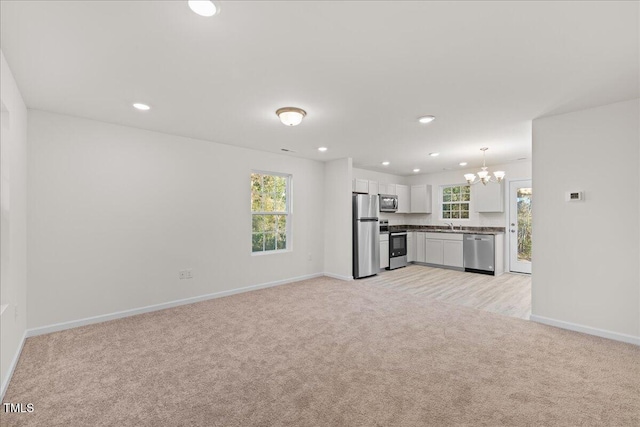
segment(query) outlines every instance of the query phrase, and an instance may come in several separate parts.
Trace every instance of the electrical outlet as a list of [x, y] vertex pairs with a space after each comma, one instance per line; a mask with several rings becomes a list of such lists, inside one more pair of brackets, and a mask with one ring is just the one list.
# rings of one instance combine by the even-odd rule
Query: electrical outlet
[[186, 279], [190, 279], [193, 278], [193, 274], [192, 269], [187, 269], [189, 270], [185, 270], [185, 273]]
[[179, 279], [186, 279], [186, 270], [180, 270], [179, 273]]

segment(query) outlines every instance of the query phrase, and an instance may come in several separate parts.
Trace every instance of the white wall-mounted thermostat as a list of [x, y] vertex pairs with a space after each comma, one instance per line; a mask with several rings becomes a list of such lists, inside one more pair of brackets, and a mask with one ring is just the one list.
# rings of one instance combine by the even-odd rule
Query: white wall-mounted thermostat
[[584, 196], [583, 191], [567, 191], [565, 196], [565, 200], [569, 202], [574, 201], [580, 201], [584, 200]]

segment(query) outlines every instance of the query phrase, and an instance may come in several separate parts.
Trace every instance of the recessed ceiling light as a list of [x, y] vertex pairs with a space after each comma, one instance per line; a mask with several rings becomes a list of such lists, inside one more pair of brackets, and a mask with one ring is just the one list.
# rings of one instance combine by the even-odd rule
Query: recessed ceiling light
[[383, 166], [387, 166], [391, 163], [388, 161], [383, 161], [382, 164]]
[[142, 103], [135, 103], [134, 102], [133, 107], [139, 110], [145, 111], [150, 110], [150, 106]]
[[431, 122], [435, 120], [435, 117], [431, 115], [427, 115], [425, 116], [419, 117], [418, 120], [421, 123], [426, 124]]
[[206, 0], [189, 0], [188, 4], [192, 11], [198, 15], [208, 17], [216, 15], [220, 10], [219, 6], [212, 1]]
[[460, 162], [459, 165], [461, 166], [465, 166], [469, 163], [465, 162]]
[[288, 126], [295, 126], [301, 124], [302, 120], [306, 115], [305, 111], [299, 108], [295, 107], [284, 107], [277, 110], [276, 113], [280, 119], [282, 123]]
[[419, 168], [415, 168], [414, 170], [413, 168], [413, 172], [418, 172], [421, 170]]
[[322, 152], [326, 152], [328, 148], [326, 147], [320, 147], [319, 146], [318, 151]]
[[440, 153], [436, 152], [431, 152], [433, 153], [429, 153], [429, 157], [430, 156], [434, 157], [439, 156]]

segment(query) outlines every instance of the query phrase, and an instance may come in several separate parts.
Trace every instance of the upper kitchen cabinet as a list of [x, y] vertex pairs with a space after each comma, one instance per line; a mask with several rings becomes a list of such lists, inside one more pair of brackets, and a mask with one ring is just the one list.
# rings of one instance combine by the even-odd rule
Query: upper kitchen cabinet
[[410, 192], [410, 213], [432, 213], [432, 189], [431, 185], [422, 184], [424, 185], [412, 185]]
[[395, 186], [396, 190], [396, 194], [398, 197], [398, 208], [396, 213], [410, 213], [411, 205], [410, 194], [410, 190], [407, 185], [403, 185], [397, 184]]
[[370, 181], [365, 179], [361, 179], [355, 178], [357, 179], [353, 179], [353, 186], [352, 191], [356, 193], [361, 193], [365, 194], [378, 195], [378, 189], [379, 185], [377, 181]]
[[378, 181], [369, 181], [368, 184], [368, 194], [373, 195], [378, 195], [379, 193], [379, 185]]
[[388, 184], [380, 183], [379, 186], [379, 194], [386, 195], [397, 195], [396, 190], [396, 184]]
[[353, 179], [353, 187], [352, 191], [358, 193], [365, 193], [365, 194], [369, 192], [369, 180], [359, 179], [355, 178], [357, 179]]
[[496, 183], [492, 182], [485, 185], [481, 184], [474, 185], [472, 188], [472, 202], [476, 212], [482, 213], [485, 212], [504, 212], [504, 182]]

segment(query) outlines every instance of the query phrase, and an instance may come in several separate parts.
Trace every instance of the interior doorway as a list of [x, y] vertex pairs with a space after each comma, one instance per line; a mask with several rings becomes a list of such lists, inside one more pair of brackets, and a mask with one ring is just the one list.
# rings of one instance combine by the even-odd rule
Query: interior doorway
[[532, 224], [532, 180], [519, 180], [517, 181], [511, 181], [509, 185], [509, 256], [510, 264], [509, 268], [510, 272], [531, 274]]

